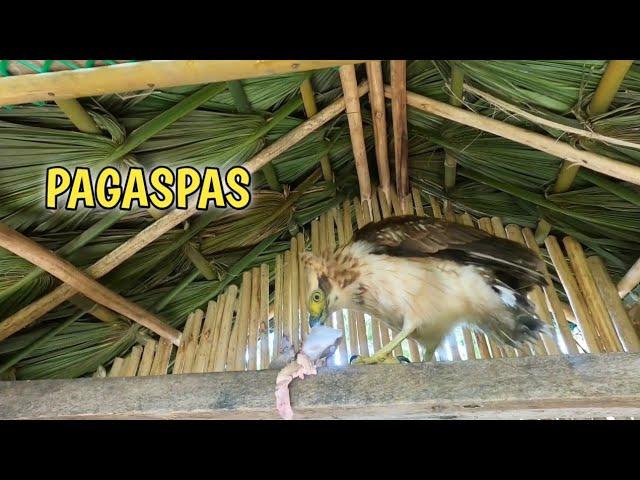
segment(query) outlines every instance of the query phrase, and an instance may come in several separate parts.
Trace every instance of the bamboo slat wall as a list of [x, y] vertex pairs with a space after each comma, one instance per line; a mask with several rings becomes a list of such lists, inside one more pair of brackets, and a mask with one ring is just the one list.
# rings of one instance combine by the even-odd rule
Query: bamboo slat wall
[[[371, 194], [371, 212], [356, 198], [326, 212], [312, 222], [306, 240], [302, 232], [291, 239], [291, 248], [276, 258], [273, 294], [270, 298], [269, 267], [265, 264], [244, 273], [239, 287], [232, 285], [214, 301], [209, 302], [205, 312], [198, 310], [189, 315], [183, 331], [183, 341], [177, 350], [166, 340], [150, 340], [143, 346], [135, 346], [125, 358], [115, 358], [108, 373], [102, 366], [93, 376], [134, 376], [266, 369], [277, 352], [283, 334], [287, 335], [297, 348], [306, 337], [308, 326], [306, 319], [306, 278], [300, 255], [308, 246], [315, 255], [347, 243], [351, 238], [354, 228], [396, 214], [417, 214], [449, 219], [525, 245], [540, 253], [531, 230], [514, 225], [503, 225], [499, 217], [473, 219], [469, 214], [456, 214], [451, 205], [444, 205], [431, 196], [426, 212], [417, 188], [401, 202], [392, 189], [390, 205], [382, 189], [373, 188]], [[499, 345], [482, 333], [465, 326], [458, 327], [442, 344], [435, 354], [435, 361], [482, 359], [536, 355], [576, 354], [588, 352], [640, 352], [640, 341], [632, 323], [600, 258], [594, 256], [587, 258], [580, 244], [571, 237], [563, 238], [564, 252], [557, 238], [548, 236], [545, 246], [571, 306], [563, 305], [546, 271], [548, 287], [535, 289], [530, 296], [541, 319], [548, 324], [554, 336], [541, 335], [536, 345], [518, 350]], [[345, 310], [333, 314], [326, 323], [344, 331], [344, 340], [330, 363], [344, 365], [352, 355], [370, 355], [388, 342], [394, 334], [380, 319]], [[424, 360], [422, 347], [412, 340], [406, 340], [393, 352], [416, 362]], [[580, 329], [580, 334], [573, 335], [566, 315], [568, 310]]]

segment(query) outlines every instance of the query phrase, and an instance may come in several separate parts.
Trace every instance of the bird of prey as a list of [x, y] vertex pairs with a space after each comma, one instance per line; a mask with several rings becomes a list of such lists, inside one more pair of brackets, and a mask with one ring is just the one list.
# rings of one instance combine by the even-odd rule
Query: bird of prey
[[323, 323], [332, 312], [343, 308], [367, 313], [378, 318], [400, 333], [371, 357], [359, 357], [354, 363], [387, 363], [392, 351], [406, 338], [413, 338], [425, 347], [425, 360], [431, 359], [441, 341], [458, 324], [465, 323], [480, 329], [500, 342], [518, 348], [524, 343], [537, 341], [537, 332], [545, 332], [545, 325], [537, 316], [526, 294], [536, 285], [544, 285], [543, 261], [530, 249], [510, 240], [498, 238], [474, 228], [446, 221], [408, 215], [388, 218], [379, 222], [371, 223], [356, 231], [349, 244], [317, 257], [305, 251], [301, 260], [306, 264], [309, 297], [307, 302], [310, 327]]

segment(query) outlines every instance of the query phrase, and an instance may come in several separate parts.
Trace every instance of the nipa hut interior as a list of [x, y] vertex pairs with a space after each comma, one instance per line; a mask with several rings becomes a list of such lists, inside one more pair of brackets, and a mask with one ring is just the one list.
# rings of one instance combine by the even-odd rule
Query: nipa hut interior
[[[298, 349], [308, 334], [304, 250], [318, 254], [349, 242], [356, 228], [394, 215], [415, 214], [464, 224], [526, 245], [544, 259], [546, 285], [529, 294], [539, 316], [554, 332], [521, 349], [510, 348], [463, 324], [444, 340], [430, 362], [419, 343], [408, 338], [393, 352], [410, 359], [410, 364], [350, 366], [349, 357], [375, 353], [395, 335], [383, 319], [343, 309], [328, 318], [328, 324], [343, 331], [343, 341], [318, 376], [292, 386], [294, 410], [303, 418], [482, 418], [630, 418], [640, 413], [640, 187], [640, 62], [617, 60], [543, 61], [212, 61], [0, 60], [0, 361], [0, 418], [146, 417], [161, 418], [277, 418], [272, 395], [276, 373], [268, 368], [286, 334]], [[149, 168], [160, 163], [171, 167], [244, 166], [252, 175], [252, 200], [248, 209], [80, 209], [45, 209], [44, 173], [51, 167], [102, 169], [109, 166]], [[403, 382], [410, 391], [398, 393], [392, 382]]]

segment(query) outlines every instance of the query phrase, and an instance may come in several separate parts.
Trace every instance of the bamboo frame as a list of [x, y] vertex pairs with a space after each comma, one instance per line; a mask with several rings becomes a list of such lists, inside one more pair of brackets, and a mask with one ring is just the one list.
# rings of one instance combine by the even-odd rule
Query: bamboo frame
[[95, 280], [78, 269], [71, 263], [59, 257], [34, 241], [14, 230], [5, 224], [0, 223], [0, 246], [41, 268], [92, 300], [102, 305], [107, 305], [115, 311], [133, 320], [178, 345], [180, 341], [180, 332], [166, 324], [156, 316], [99, 283]]
[[375, 140], [375, 149], [380, 186], [387, 200], [390, 201], [391, 189], [391, 179], [388, 154], [386, 114], [386, 108], [384, 92], [384, 86], [381, 61], [366, 62], [366, 69], [369, 82], [369, 98], [372, 112], [374, 136]]
[[[196, 209], [195, 205], [185, 210], [174, 210], [168, 213], [102, 258], [85, 271], [88, 275], [97, 279], [105, 275], [162, 235], [185, 221], [195, 213]], [[339, 98], [310, 119], [306, 121], [267, 147], [242, 165], [252, 174], [282, 153], [339, 114], [345, 109], [345, 102], [343, 98]], [[27, 326], [37, 319], [77, 293], [69, 285], [61, 285], [48, 294], [7, 318], [0, 325], [0, 341]], [[368, 86], [364, 81], [358, 88], [358, 95], [367, 94]]]
[[[557, 330], [567, 350], [568, 354], [578, 354], [579, 352], [574, 338], [570, 331], [564, 312], [563, 306], [559, 298], [548, 270], [546, 263], [543, 263], [543, 270], [546, 282], [546, 286], [543, 289], [551, 310], [555, 318]], [[531, 249], [539, 256], [541, 256], [541, 252], [533, 233], [529, 228], [523, 228], [522, 232], [527, 245]]]
[[[640, 184], [640, 167], [615, 160], [595, 153], [577, 149], [568, 144], [547, 136], [477, 114], [477, 113], [461, 109], [408, 91], [407, 96], [407, 105], [434, 115], [454, 121], [522, 144], [595, 171], [636, 184]], [[385, 86], [385, 96], [391, 98], [391, 87]]]
[[615, 286], [612, 281], [601, 258], [596, 256], [590, 256], [587, 260], [588, 265], [597, 287], [611, 319], [625, 352], [640, 352], [640, 340], [618, 295]]
[[391, 86], [390, 88], [391, 96], [394, 144], [394, 152], [396, 179], [396, 191], [400, 201], [404, 202], [409, 190], [408, 165], [408, 136], [407, 113], [406, 65], [406, 60], [391, 60], [390, 65]]
[[153, 60], [109, 66], [32, 75], [11, 76], [0, 79], [0, 106], [45, 101], [86, 97], [116, 93], [227, 81], [314, 70], [344, 65], [351, 65], [365, 62], [350, 60]]
[[257, 370], [257, 352], [258, 330], [260, 311], [260, 303], [259, 299], [260, 291], [260, 271], [259, 267], [253, 267], [251, 271], [251, 298], [248, 337], [247, 343], [248, 347], [248, 370]]
[[229, 342], [230, 339], [232, 318], [235, 304], [237, 300], [238, 288], [234, 285], [230, 285], [227, 290], [224, 303], [222, 316], [221, 317], [219, 335], [215, 341], [216, 350], [214, 358], [213, 371], [224, 371], [227, 363], [227, 357]]
[[202, 328], [194, 363], [192, 370], [195, 373], [206, 372], [210, 356], [213, 349], [213, 339], [215, 328], [215, 323], [217, 307], [217, 301], [208, 301], [204, 322]]
[[258, 340], [260, 343], [260, 369], [267, 369], [269, 366], [270, 353], [269, 348], [269, 330], [268, 326], [269, 302], [269, 269], [267, 264], [261, 264], [259, 268], [259, 276], [260, 282], [259, 295], [259, 319], [258, 328], [259, 333]]
[[589, 353], [601, 353], [605, 351], [599, 340], [595, 327], [592, 323], [587, 305], [570, 268], [564, 256], [557, 240], [554, 236], [550, 235], [545, 240], [545, 246], [566, 293], [573, 311], [574, 317], [582, 332], [586, 342]]
[[571, 237], [564, 237], [563, 242], [579, 285], [588, 304], [591, 312], [593, 321], [607, 351], [610, 352], [617, 352], [622, 351], [622, 346], [612, 325], [605, 305], [599, 293], [596, 285], [587, 264], [585, 255], [581, 245], [577, 241]]
[[346, 108], [346, 112], [348, 121], [353, 152], [358, 179], [360, 192], [360, 196], [363, 202], [370, 203], [371, 189], [370, 179], [364, 134], [362, 123], [361, 109], [355, 69], [353, 65], [340, 66], [340, 76]]

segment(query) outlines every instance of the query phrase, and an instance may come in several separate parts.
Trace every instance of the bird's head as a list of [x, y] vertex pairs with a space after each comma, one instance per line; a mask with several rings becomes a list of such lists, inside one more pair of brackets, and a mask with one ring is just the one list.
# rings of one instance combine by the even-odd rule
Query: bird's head
[[316, 256], [305, 251], [301, 258], [307, 274], [307, 309], [309, 316], [309, 325], [312, 329], [315, 325], [323, 325], [330, 314], [335, 310], [348, 307], [353, 294], [354, 285], [358, 275], [356, 262], [347, 256], [327, 253], [321, 256]]

